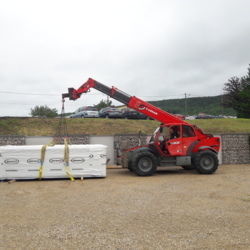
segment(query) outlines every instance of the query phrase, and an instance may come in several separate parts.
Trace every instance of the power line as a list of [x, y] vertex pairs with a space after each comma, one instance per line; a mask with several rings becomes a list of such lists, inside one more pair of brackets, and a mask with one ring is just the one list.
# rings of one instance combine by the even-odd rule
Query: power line
[[50, 96], [58, 96], [58, 94], [50, 94], [38, 93], [34, 93], [20, 92], [5, 91], [0, 91], [0, 93], [7, 94], [23, 95], [35, 95]]
[[181, 94], [176, 94], [174, 95], [167, 95], [169, 96], [163, 95], [165, 96], [161, 95], [149, 96], [140, 96], [143, 97], [159, 97], [164, 98], [174, 96], [181, 96]]
[[25, 105], [30, 106], [34, 104], [29, 104], [15, 103], [9, 103], [5, 102], [7, 103], [1, 102], [0, 103], [2, 105]]
[[[58, 94], [52, 93], [54, 94], [37, 93], [20, 92], [6, 91], [0, 91], [0, 94], [8, 94], [19, 95], [42, 96], [59, 96], [62, 94]], [[139, 97], [148, 98], [161, 98], [178, 97], [182, 98], [180, 97], [184, 94], [175, 94], [171, 95], [153, 95], [147, 96], [149, 95], [141, 96]], [[88, 96], [102, 96], [107, 94], [99, 93], [93, 93], [95, 94], [88, 93]], [[204, 97], [206, 96], [201, 96], [188, 94], [189, 97]]]
[[[51, 94], [39, 93], [35, 93], [21, 92], [5, 91], [0, 91], [0, 95], [2, 92], [2, 94], [6, 94], [21, 95], [33, 95], [48, 96], [59, 96], [62, 94]], [[101, 96], [99, 95], [105, 95], [103, 94], [87, 94], [90, 95], [94, 95], [99, 96], [97, 95]]]

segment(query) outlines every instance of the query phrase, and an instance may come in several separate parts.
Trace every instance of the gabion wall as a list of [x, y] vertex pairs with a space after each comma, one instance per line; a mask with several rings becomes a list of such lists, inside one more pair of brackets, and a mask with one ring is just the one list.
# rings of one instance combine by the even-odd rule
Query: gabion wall
[[14, 136], [11, 135], [7, 136], [0, 136], [0, 145], [25, 145], [25, 136]]
[[[67, 137], [69, 138], [71, 144], [89, 144], [89, 137], [91, 136], [87, 135], [75, 135]], [[54, 137], [54, 142], [57, 144], [64, 144], [64, 139], [61, 137]]]
[[115, 157], [114, 162], [119, 165], [121, 164], [121, 155], [122, 151], [127, 149], [135, 147], [139, 145], [145, 145], [147, 140], [148, 135], [143, 135], [139, 136], [139, 134], [133, 135], [135, 134], [130, 134], [132, 135], [115, 135], [114, 138], [114, 152], [115, 150], [114, 159]]
[[246, 164], [250, 163], [250, 135], [248, 134], [223, 134], [225, 135], [221, 135], [222, 143], [222, 163], [225, 164]]

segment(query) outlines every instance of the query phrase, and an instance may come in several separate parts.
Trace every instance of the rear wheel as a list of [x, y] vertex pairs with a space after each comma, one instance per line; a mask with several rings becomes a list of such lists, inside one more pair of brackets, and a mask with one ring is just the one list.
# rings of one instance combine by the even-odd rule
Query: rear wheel
[[201, 174], [211, 174], [215, 172], [217, 170], [218, 166], [218, 160], [217, 156], [214, 152], [210, 151], [201, 151], [194, 156], [194, 164], [197, 171]]
[[154, 174], [156, 170], [157, 166], [157, 161], [155, 156], [151, 153], [147, 151], [143, 151], [145, 152], [138, 152], [133, 158], [131, 163], [131, 167], [134, 173], [135, 172], [137, 175], [142, 176], [149, 176]]

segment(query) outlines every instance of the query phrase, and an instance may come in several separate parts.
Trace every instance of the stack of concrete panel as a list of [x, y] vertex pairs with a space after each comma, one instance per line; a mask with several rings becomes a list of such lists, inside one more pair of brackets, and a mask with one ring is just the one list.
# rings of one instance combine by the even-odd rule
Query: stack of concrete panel
[[[106, 177], [106, 163], [107, 159], [106, 152], [106, 145], [69, 145], [69, 167], [65, 169], [64, 156], [64, 145], [56, 145], [54, 146], [48, 146], [46, 150], [44, 162], [42, 170], [42, 178], [70, 178], [66, 173], [66, 169], [73, 177], [77, 178], [82, 177]], [[9, 179], [35, 179], [39, 177], [39, 170], [41, 166], [41, 151], [42, 145], [35, 145], [31, 146], [0, 146], [0, 180]]]

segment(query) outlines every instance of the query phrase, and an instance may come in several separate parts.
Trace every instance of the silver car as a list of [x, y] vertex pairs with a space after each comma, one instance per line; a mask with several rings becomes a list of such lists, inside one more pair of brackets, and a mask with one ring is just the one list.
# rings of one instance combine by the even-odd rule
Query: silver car
[[99, 113], [96, 108], [89, 106], [85, 107], [82, 107], [78, 109], [74, 112], [75, 113], [71, 115], [70, 118], [97, 118], [99, 117]]

